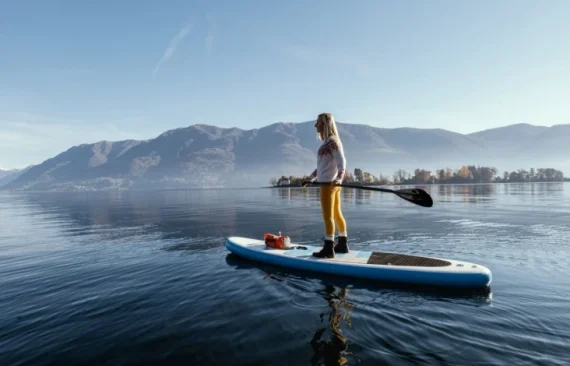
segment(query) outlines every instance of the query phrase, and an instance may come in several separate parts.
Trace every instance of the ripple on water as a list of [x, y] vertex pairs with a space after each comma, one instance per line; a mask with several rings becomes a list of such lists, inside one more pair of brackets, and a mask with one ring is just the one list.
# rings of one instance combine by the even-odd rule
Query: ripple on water
[[348, 336], [352, 343], [356, 344], [369, 352], [375, 353], [382, 358], [386, 358], [394, 360], [413, 359], [419, 362], [433, 363], [443, 362], [451, 364], [453, 360], [459, 360], [469, 344], [466, 339], [472, 338], [477, 329], [473, 327], [465, 327], [461, 322], [457, 322], [457, 318], [461, 316], [461, 312], [454, 310], [453, 306], [449, 306], [446, 311], [442, 311], [442, 306], [438, 304], [438, 310], [430, 310], [431, 305], [427, 300], [421, 305], [407, 305], [389, 306], [386, 300], [383, 307], [371, 306], [357, 302], [354, 307], [359, 311], [354, 311], [352, 315], [354, 330]]

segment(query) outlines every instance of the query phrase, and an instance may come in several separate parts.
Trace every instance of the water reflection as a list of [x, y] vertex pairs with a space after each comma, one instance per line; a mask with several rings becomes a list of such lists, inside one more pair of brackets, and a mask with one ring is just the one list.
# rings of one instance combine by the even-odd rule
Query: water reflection
[[560, 197], [564, 195], [565, 182], [534, 182], [532, 183], [507, 183], [501, 185], [503, 189], [502, 193], [506, 195], [537, 196], [555, 196]]
[[[328, 303], [330, 308], [328, 318], [331, 336], [327, 339], [322, 337], [327, 330], [326, 327], [318, 328], [310, 342], [313, 352], [311, 360], [311, 365], [348, 365], [348, 360], [343, 356], [347, 354], [347, 339], [342, 333], [341, 324], [341, 320], [345, 322], [348, 326], [352, 326], [351, 322], [350, 311], [355, 307], [346, 300], [346, 295], [348, 291], [346, 287], [339, 288], [332, 285], [326, 285], [321, 294]], [[320, 316], [323, 323], [325, 315], [323, 312]]]
[[477, 184], [461, 184], [449, 185], [445, 184], [433, 186], [434, 201], [471, 203], [473, 204], [495, 202], [499, 200], [509, 200], [509, 196], [517, 196], [517, 200], [524, 202], [527, 201], [544, 200], [544, 197], [563, 198], [564, 194], [564, 182], [535, 182], [533, 183], [507, 183]]
[[[312, 365], [347, 365], [354, 352], [349, 350], [349, 342], [343, 330], [343, 325], [352, 328], [352, 314], [358, 301], [362, 302], [362, 295], [373, 293], [386, 309], [394, 309], [401, 302], [406, 303], [410, 301], [418, 302], [429, 301], [434, 302], [452, 302], [465, 306], [472, 306], [476, 307], [489, 306], [492, 302], [492, 292], [490, 287], [482, 289], [443, 288], [441, 287], [400, 284], [345, 277], [276, 266], [244, 259], [230, 252], [226, 257], [226, 263], [231, 267], [237, 270], [250, 271], [259, 271], [264, 279], [270, 279], [285, 284], [290, 283], [292, 288], [303, 288], [303, 294], [310, 297], [319, 296], [327, 302], [329, 310], [319, 315], [321, 322], [328, 322], [327, 326], [319, 327], [308, 341], [311, 347], [312, 353], [310, 360]], [[352, 301], [347, 300], [349, 288], [352, 293]], [[319, 283], [318, 287], [310, 283]], [[357, 350], [362, 346], [357, 345]]]
[[[319, 201], [319, 188], [312, 187], [298, 188], [292, 188], [289, 187], [285, 188], [271, 188], [273, 197], [276, 197], [282, 200], [289, 201], [296, 199], [302, 199], [312, 201]], [[374, 192], [357, 189], [347, 188], [341, 188], [341, 198], [342, 202], [360, 204], [365, 204], [372, 199]]]
[[[132, 236], [130, 229], [136, 229], [140, 233], [159, 235], [163, 239], [185, 239], [221, 237], [235, 233], [240, 222], [253, 220], [260, 216], [254, 209], [246, 206], [236, 210], [236, 197], [227, 192], [213, 191], [170, 191], [168, 192], [114, 192], [92, 193], [57, 193], [23, 194], [19, 196], [38, 214], [49, 213], [53, 216], [49, 220], [59, 222], [58, 227], [62, 235], [74, 236], [95, 234], [109, 240]], [[219, 239], [217, 243], [213, 242], [207, 246], [220, 246]]]
[[551, 196], [553, 195], [560, 196], [564, 194], [564, 182], [535, 182], [533, 183], [502, 183], [480, 184], [449, 184], [434, 185], [438, 187], [433, 191], [440, 197], [458, 196], [475, 198], [496, 196], [499, 195], [523, 195], [532, 196], [536, 195], [545, 196]]
[[496, 194], [496, 190], [497, 188], [495, 184], [484, 184], [476, 185], [472, 184], [458, 185], [447, 185], [443, 184], [441, 185], [437, 185], [437, 194], [442, 197], [449, 196], [457, 195], [466, 196], [491, 196]]
[[473, 204], [489, 202], [495, 199], [497, 187], [496, 184], [471, 184], [449, 185], [442, 184], [444, 185], [438, 185], [437, 194], [441, 201], [453, 201]]

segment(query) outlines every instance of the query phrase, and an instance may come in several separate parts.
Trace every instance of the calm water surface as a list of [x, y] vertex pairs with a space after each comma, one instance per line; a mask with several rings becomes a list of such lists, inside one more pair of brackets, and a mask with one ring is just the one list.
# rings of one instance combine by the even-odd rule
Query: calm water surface
[[485, 293], [457, 293], [393, 286], [287, 270], [237, 259], [224, 248], [224, 237], [234, 235], [262, 238], [263, 232], [283, 232], [299, 243], [320, 243], [323, 230], [316, 189], [197, 190], [160, 192], [98, 193], [0, 193], [0, 365], [313, 365], [317, 364], [382, 365], [568, 365], [570, 356], [570, 184], [545, 184], [440, 186], [428, 187], [436, 205], [429, 209], [412, 205], [390, 194], [345, 190], [342, 201], [352, 248], [422, 254], [476, 262], [489, 267], [494, 274], [491, 290]]

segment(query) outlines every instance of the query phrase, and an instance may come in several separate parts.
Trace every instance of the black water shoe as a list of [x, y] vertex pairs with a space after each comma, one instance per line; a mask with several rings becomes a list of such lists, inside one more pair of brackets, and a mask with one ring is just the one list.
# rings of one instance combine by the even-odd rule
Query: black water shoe
[[322, 250], [318, 252], [314, 252], [313, 255], [314, 257], [323, 258], [334, 258], [334, 242], [331, 240], [324, 240], [324, 245]]
[[347, 237], [341, 236], [339, 236], [337, 245], [335, 245], [334, 250], [334, 252], [339, 253], [348, 253], [349, 251], [348, 245], [347, 242]]

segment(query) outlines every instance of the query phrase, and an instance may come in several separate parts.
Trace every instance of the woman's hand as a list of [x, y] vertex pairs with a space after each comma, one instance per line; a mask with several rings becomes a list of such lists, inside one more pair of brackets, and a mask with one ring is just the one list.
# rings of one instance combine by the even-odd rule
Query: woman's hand
[[331, 186], [335, 186], [343, 184], [342, 183], [342, 179], [336, 179], [332, 181], [331, 182]]

